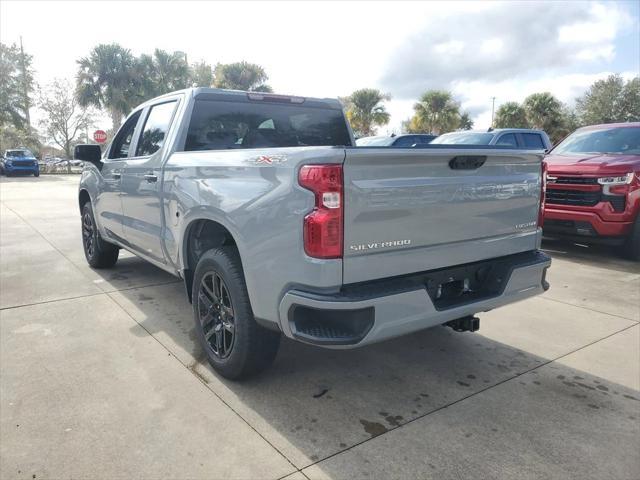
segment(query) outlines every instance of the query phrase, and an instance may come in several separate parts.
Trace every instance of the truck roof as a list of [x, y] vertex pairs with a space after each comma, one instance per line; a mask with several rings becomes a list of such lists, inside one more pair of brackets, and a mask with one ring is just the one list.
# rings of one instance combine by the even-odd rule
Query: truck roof
[[309, 106], [322, 107], [336, 109], [342, 109], [342, 105], [337, 98], [327, 98], [305, 97], [290, 95], [285, 95], [268, 92], [246, 91], [225, 89], [206, 87], [195, 87], [167, 93], [149, 100], [139, 106], [144, 106], [150, 103], [154, 103], [159, 99], [172, 96], [178, 94], [185, 94], [190, 95], [194, 98], [208, 98], [212, 100], [230, 100], [243, 102], [254, 101], [263, 99], [267, 101], [271, 99], [280, 103], [288, 100], [292, 103], [296, 104], [300, 103]]

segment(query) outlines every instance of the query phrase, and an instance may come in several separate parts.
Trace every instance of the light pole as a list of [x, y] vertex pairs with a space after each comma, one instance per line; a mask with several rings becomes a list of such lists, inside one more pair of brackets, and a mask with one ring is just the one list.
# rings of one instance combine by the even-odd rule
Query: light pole
[[495, 101], [496, 97], [494, 95], [492, 98], [491, 96], [492, 102], [491, 120], [491, 123], [490, 128], [493, 128], [494, 120], [494, 115]]

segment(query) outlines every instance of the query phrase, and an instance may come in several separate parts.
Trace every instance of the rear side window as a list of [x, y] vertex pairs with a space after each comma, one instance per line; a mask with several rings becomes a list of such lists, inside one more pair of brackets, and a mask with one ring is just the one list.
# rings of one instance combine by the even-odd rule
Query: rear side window
[[528, 133], [521, 133], [524, 142], [524, 146], [527, 148], [538, 149], [543, 150], [546, 148], [542, 140], [542, 136], [538, 134]]
[[177, 102], [173, 101], [156, 105], [152, 107], [149, 113], [137, 147], [136, 156], [146, 156], [151, 155], [160, 149], [164, 142]]
[[308, 107], [297, 105], [250, 102], [246, 103], [205, 100], [196, 100], [189, 127], [185, 147], [186, 151], [308, 146], [346, 146], [351, 144], [350, 138], [342, 111], [326, 108]]
[[500, 137], [496, 144], [496, 145], [503, 146], [508, 146], [517, 147], [517, 142], [515, 134], [509, 133], [510, 134], [505, 134]]

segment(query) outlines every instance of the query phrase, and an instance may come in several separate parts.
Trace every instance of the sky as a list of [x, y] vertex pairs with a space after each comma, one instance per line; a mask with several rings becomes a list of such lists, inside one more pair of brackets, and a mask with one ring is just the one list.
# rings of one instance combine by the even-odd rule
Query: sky
[[[391, 95], [387, 108], [391, 115], [391, 124], [378, 130], [382, 134], [400, 131], [401, 122], [413, 115], [413, 104], [426, 89], [449, 89], [475, 122], [475, 128], [489, 128], [493, 96], [496, 108], [506, 101], [521, 101], [532, 92], [549, 91], [570, 106], [594, 81], [616, 72], [628, 79], [640, 73], [640, 0], [617, 1], [403, 2], [270, 2], [175, 2], [167, 1], [91, 2], [25, 1], [1, 0], [0, 5], [0, 42], [11, 44], [22, 38], [25, 50], [33, 55], [37, 81], [43, 86], [57, 77], [73, 79], [77, 68], [76, 60], [88, 54], [95, 44], [116, 42], [138, 54], [152, 52], [154, 48], [187, 52], [189, 62], [204, 60], [212, 64], [244, 60], [262, 65], [269, 75], [269, 82], [276, 93], [320, 97], [345, 96], [358, 88], [373, 87]], [[110, 128], [106, 118], [96, 127]]]

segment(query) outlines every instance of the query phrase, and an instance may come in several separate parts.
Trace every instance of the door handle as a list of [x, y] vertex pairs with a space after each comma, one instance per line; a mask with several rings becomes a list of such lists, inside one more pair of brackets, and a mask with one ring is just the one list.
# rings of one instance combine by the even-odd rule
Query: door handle
[[121, 172], [119, 171], [113, 171], [112, 173], [112, 177], [115, 179], [120, 179], [121, 177]]
[[156, 175], [152, 173], [146, 173], [148, 174], [144, 174], [144, 177], [147, 182], [152, 183], [157, 181], [157, 175]]

